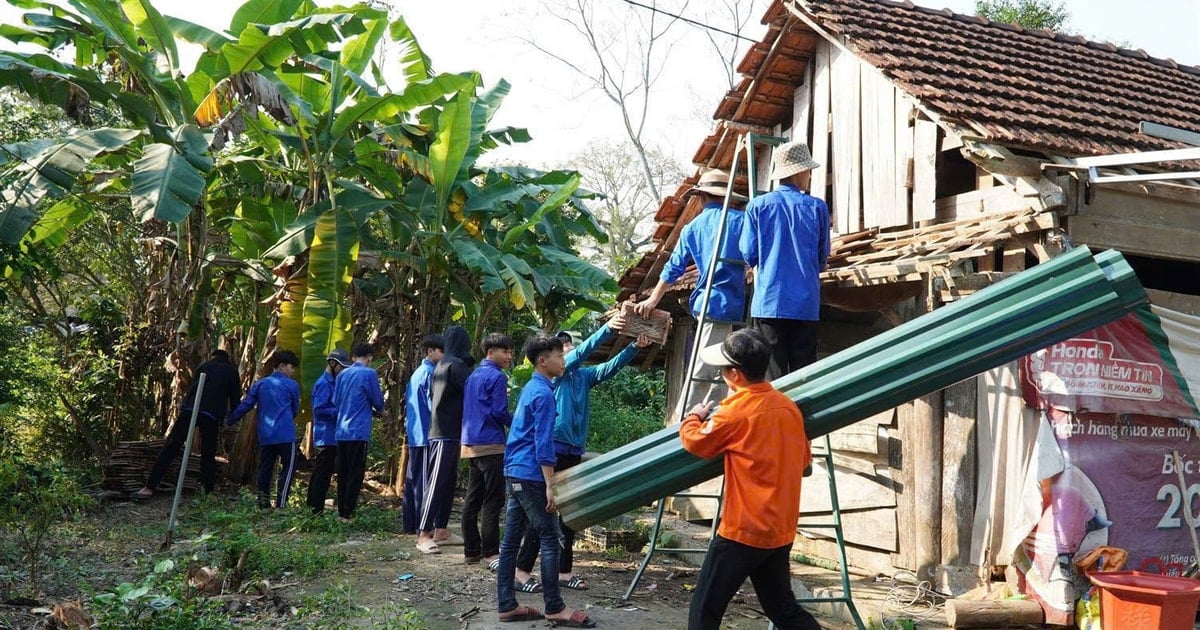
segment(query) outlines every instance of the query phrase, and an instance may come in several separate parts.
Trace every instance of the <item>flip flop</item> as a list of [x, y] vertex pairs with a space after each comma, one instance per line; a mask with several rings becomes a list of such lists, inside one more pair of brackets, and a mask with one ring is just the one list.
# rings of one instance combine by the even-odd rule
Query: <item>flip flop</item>
[[147, 494], [142, 491], [143, 490], [139, 490], [134, 492], [129, 495], [130, 499], [137, 500], [147, 500], [154, 497], [154, 492], [152, 491]]
[[435, 540], [436, 544], [444, 546], [460, 546], [464, 544], [463, 539], [459, 536], [455, 534], [450, 534], [449, 538], [445, 540]]
[[536, 609], [528, 606], [518, 605], [517, 607], [509, 611], [498, 613], [499, 622], [513, 622], [539, 620], [544, 618], [544, 615]]
[[578, 628], [592, 628], [596, 627], [596, 623], [585, 613], [581, 610], [574, 610], [569, 617], [565, 619], [551, 618], [546, 619], [551, 622], [553, 626], [559, 627]]
[[426, 541], [428, 542], [420, 542], [416, 544], [417, 550], [424, 554], [437, 554], [442, 553], [437, 543]]
[[569, 589], [578, 590], [588, 590], [588, 586], [585, 581], [576, 575], [573, 575], [568, 581], [560, 583], [562, 586]]
[[497, 572], [499, 567], [500, 561], [498, 557], [488, 563], [488, 567], [489, 571], [493, 572]]
[[514, 581], [514, 590], [516, 591], [528, 593], [541, 593], [543, 589], [541, 583], [535, 578], [531, 577], [528, 581], [521, 583]]

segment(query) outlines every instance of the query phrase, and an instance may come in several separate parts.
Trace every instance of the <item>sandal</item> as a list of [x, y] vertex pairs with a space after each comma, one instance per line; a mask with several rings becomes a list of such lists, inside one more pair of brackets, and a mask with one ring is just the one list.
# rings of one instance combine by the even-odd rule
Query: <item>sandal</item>
[[498, 613], [499, 621], [504, 622], [530, 621], [543, 619], [544, 615], [536, 609], [528, 606], [519, 605], [512, 610]]
[[562, 586], [569, 589], [578, 590], [588, 590], [588, 586], [585, 581], [576, 575], [572, 575], [570, 580], [561, 583]]
[[592, 628], [596, 627], [595, 621], [591, 620], [589, 616], [581, 610], [574, 610], [569, 617], [565, 619], [553, 618], [546, 618], [551, 622], [553, 626], [573, 628]]
[[535, 578], [531, 577], [528, 581], [521, 583], [514, 581], [514, 590], [516, 591], [528, 593], [541, 593], [543, 589], [541, 583]]
[[500, 564], [499, 558], [496, 558], [488, 563], [488, 570], [494, 573], [497, 572]]
[[424, 554], [437, 554], [441, 553], [440, 547], [436, 543], [429, 541], [416, 543], [417, 550]]

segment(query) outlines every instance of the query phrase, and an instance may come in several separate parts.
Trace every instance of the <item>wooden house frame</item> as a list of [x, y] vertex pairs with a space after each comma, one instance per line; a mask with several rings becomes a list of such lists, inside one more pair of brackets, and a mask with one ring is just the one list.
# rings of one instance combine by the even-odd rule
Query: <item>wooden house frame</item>
[[[829, 203], [835, 229], [830, 267], [822, 276], [822, 357], [1080, 244], [1125, 252], [1157, 304], [1200, 315], [1195, 279], [1200, 273], [1200, 183], [1187, 177], [1154, 182], [1155, 173], [1187, 166], [1174, 162], [1102, 169], [1134, 181], [1098, 184], [1087, 156], [1184, 148], [1189, 144], [1139, 133], [1141, 121], [1200, 132], [1200, 70], [1107, 44], [884, 0], [790, 0], [773, 2], [763, 18], [768, 33], [747, 52], [738, 69], [744, 79], [718, 104], [715, 131], [701, 142], [693, 160], [699, 170], [659, 206], [654, 248], [621, 278], [623, 300], [644, 295], [652, 288], [682, 229], [701, 209], [687, 193], [702, 168], [729, 168], [738, 139], [746, 131], [806, 140], [821, 167], [813, 172], [812, 191]], [[850, 563], [875, 572], [952, 565], [975, 567], [981, 576], [1007, 563], [1005, 511], [1032, 438], [1012, 366], [973, 378], [833, 434], [835, 457]], [[650, 354], [644, 364], [666, 361], [670, 396], [678, 396], [691, 323], [684, 305], [697, 277], [693, 268], [661, 305], [679, 315], [666, 355]], [[813, 555], [834, 558], [832, 545], [821, 531], [803, 532], [805, 519], [821, 520], [829, 505], [820, 472], [806, 481], [798, 549]], [[758, 181], [766, 181], [769, 153], [757, 153]]]

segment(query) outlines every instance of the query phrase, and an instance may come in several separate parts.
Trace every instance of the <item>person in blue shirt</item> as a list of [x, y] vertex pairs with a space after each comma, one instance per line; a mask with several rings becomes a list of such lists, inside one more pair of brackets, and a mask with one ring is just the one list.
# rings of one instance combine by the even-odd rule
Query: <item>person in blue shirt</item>
[[429, 461], [426, 499], [423, 503], [418, 525], [417, 549], [425, 554], [440, 553], [440, 545], [462, 545], [462, 539], [449, 531], [448, 527], [457, 481], [462, 429], [463, 398], [466, 381], [476, 360], [470, 355], [471, 341], [465, 328], [452, 324], [445, 331], [445, 353], [434, 369], [431, 384], [431, 416], [428, 437], [428, 455]]
[[485, 357], [475, 368], [467, 379], [464, 390], [461, 438], [461, 457], [468, 462], [468, 484], [462, 511], [462, 535], [464, 542], [464, 556], [467, 563], [487, 562], [490, 567], [499, 560], [499, 516], [504, 503], [504, 487], [503, 456], [507, 430], [513, 420], [508, 408], [508, 380], [503, 370], [512, 365], [513, 343], [509, 336], [496, 332], [485, 336], [482, 346]]
[[409, 379], [405, 394], [406, 408], [405, 422], [407, 458], [402, 506], [402, 527], [405, 534], [416, 534], [420, 510], [427, 492], [428, 436], [431, 414], [431, 397], [432, 376], [435, 366], [444, 354], [445, 340], [441, 334], [428, 334], [423, 338], [422, 347], [424, 357]]
[[[662, 271], [658, 282], [648, 297], [635, 305], [635, 313], [646, 318], [673, 285], [683, 276], [689, 265], [696, 265], [699, 275], [689, 301], [690, 313], [698, 319], [701, 312], [709, 265], [715, 251], [719, 251], [719, 261], [716, 265], [704, 327], [697, 331], [699, 341], [696, 347], [706, 347], [720, 342], [745, 320], [746, 269], [738, 248], [743, 229], [743, 212], [738, 208], [748, 197], [735, 191], [731, 193], [730, 206], [725, 217], [725, 231], [721, 246], [717, 249], [716, 240], [721, 224], [722, 207], [729, 184], [729, 173], [714, 169], [702, 174], [694, 191], [699, 195], [703, 208], [697, 217], [684, 226], [677, 243]], [[707, 400], [719, 400], [724, 397], [725, 387], [717, 371], [697, 360], [692, 377], [693, 383], [673, 411], [671, 421], [676, 423], [681, 419], [683, 411]]]
[[[565, 355], [565, 370], [563, 375], [553, 381], [557, 412], [554, 428], [554, 445], [556, 456], [555, 472], [565, 470], [579, 464], [585, 451], [585, 446], [589, 431], [591, 388], [613, 377], [636, 356], [639, 350], [651, 344], [649, 338], [643, 335], [604, 363], [593, 366], [582, 365], [596, 348], [612, 339], [617, 334], [613, 329], [625, 328], [624, 315], [619, 314], [576, 347], [572, 333], [563, 330], [556, 335], [563, 343]], [[573, 547], [576, 532], [560, 521], [563, 541], [559, 564], [559, 581], [563, 587], [580, 590], [588, 589], [586, 582], [573, 573]], [[526, 536], [517, 559], [516, 584], [519, 589], [528, 588], [539, 545], [536, 537]]]
[[335, 349], [327, 357], [327, 367], [314, 384], [310, 394], [310, 398], [313, 416], [313, 428], [312, 435], [314, 451], [313, 466], [305, 504], [312, 509], [313, 514], [323, 514], [326, 499], [336, 463], [337, 445], [336, 439], [337, 409], [333, 402], [334, 387], [336, 376], [352, 363], [346, 351]]
[[239, 404], [226, 418], [227, 424], [233, 426], [252, 408], [257, 406], [257, 434], [259, 446], [258, 503], [260, 508], [267, 509], [271, 507], [271, 484], [276, 464], [282, 464], [274, 506], [281, 509], [286, 506], [295, 466], [296, 434], [294, 419], [299, 412], [300, 386], [293, 378], [300, 359], [292, 352], [283, 350], [274, 353], [269, 362], [273, 372], [254, 383]]
[[374, 415], [383, 414], [384, 404], [378, 373], [370, 365], [373, 358], [373, 348], [368, 342], [355, 345], [353, 352], [353, 364], [340, 373], [335, 381], [334, 402], [337, 408], [337, 425], [335, 436], [337, 443], [338, 509], [340, 521], [349, 521], [355, 512], [365, 474], [367, 447], [371, 434]]
[[[552, 380], [563, 375], [565, 368], [562, 342], [558, 338], [538, 333], [526, 342], [523, 353], [534, 367], [534, 373], [521, 392], [507, 439], [504, 461], [507, 494], [506, 519], [497, 573], [498, 616], [502, 623], [546, 618], [566, 627], [594, 627], [595, 623], [582, 611], [569, 609], [562, 600], [558, 580], [558, 557], [561, 535], [555, 513], [557, 509], [552, 482], [556, 460], [553, 437], [556, 408]], [[536, 533], [540, 541], [542, 558], [541, 571], [545, 614], [531, 607], [518, 604], [514, 591], [516, 558], [527, 527]]]
[[775, 190], [753, 200], [747, 205], [745, 223], [738, 246], [748, 265], [755, 267], [755, 285], [751, 308], [754, 326], [767, 340], [773, 351], [767, 380], [773, 380], [814, 362], [817, 356], [817, 331], [820, 309], [820, 272], [826, 268], [830, 249], [830, 216], [826, 202], [807, 193], [811, 179], [811, 170], [821, 166], [813, 160], [805, 143], [797, 141], [783, 144], [775, 149], [771, 177], [779, 182]]

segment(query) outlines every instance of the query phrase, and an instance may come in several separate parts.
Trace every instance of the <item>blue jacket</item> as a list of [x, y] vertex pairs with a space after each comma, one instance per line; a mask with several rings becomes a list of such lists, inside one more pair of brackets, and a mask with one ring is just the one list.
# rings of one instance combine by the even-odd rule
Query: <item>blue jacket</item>
[[228, 417], [227, 422], [234, 426], [254, 405], [258, 406], [257, 423], [258, 444], [263, 446], [296, 442], [296, 434], [294, 419], [299, 412], [300, 387], [296, 381], [278, 370], [252, 384], [246, 395]]
[[497, 363], [485, 358], [471, 373], [466, 382], [464, 394], [461, 442], [465, 446], [505, 444], [505, 429], [512, 424], [513, 415], [508, 411], [507, 378]]
[[[676, 282], [684, 273], [690, 263], [695, 263], [699, 272], [697, 283], [691, 294], [690, 306], [693, 316], [699, 317], [708, 268], [721, 218], [721, 202], [706, 204], [701, 214], [683, 228], [680, 238], [659, 277], [668, 284]], [[711, 298], [707, 315], [710, 320], [742, 323], [745, 317], [746, 266], [742, 265], [718, 262], [714, 276]], [[742, 260], [738, 245], [743, 233], [743, 211], [730, 208], [726, 218], [726, 231], [721, 250], [721, 258]]]
[[608, 341], [615, 334], [606, 324], [566, 355], [566, 370], [563, 376], [553, 380], [557, 412], [554, 429], [555, 451], [561, 454], [582, 455], [589, 430], [590, 408], [590, 389], [615, 375], [637, 355], [638, 348], [632, 343], [623, 348], [621, 352], [606, 362], [595, 366], [582, 366], [584, 362], [598, 346]]
[[436, 364], [426, 357], [415, 370], [409, 380], [406, 390], [406, 414], [405, 427], [408, 445], [412, 447], [428, 446], [428, 436], [431, 414], [431, 393], [432, 375]]
[[742, 255], [749, 265], [756, 266], [755, 285], [750, 314], [758, 318], [775, 318], [814, 321], [819, 320], [820, 300], [819, 273], [825, 268], [830, 250], [830, 216], [825, 202], [787, 185], [780, 185], [776, 190], [754, 199], [747, 206], [745, 224], [739, 244]]
[[327, 369], [321, 375], [313, 386], [310, 397], [313, 413], [313, 440], [316, 447], [336, 446], [337, 409], [333, 402], [335, 378]]
[[336, 379], [334, 394], [334, 401], [338, 411], [336, 435], [336, 441], [369, 441], [372, 428], [372, 411], [383, 411], [384, 403], [377, 373], [374, 369], [356, 362], [341, 372]]
[[545, 482], [540, 466], [553, 466], [557, 460], [553, 443], [553, 436], [556, 408], [552, 385], [549, 379], [536, 371], [521, 392], [508, 436], [504, 456], [504, 475], [509, 478]]

